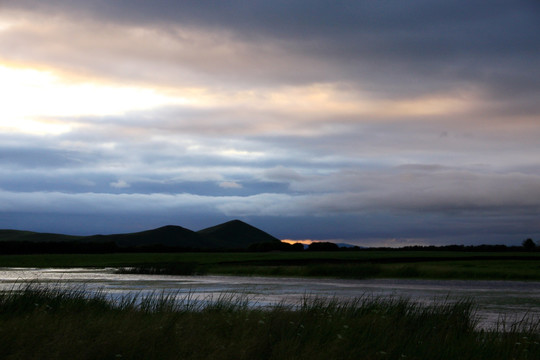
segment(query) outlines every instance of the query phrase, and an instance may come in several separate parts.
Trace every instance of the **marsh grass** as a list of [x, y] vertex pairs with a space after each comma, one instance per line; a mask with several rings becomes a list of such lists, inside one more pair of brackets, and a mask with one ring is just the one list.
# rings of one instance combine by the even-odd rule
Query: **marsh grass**
[[403, 278], [485, 280], [540, 280], [540, 252], [531, 253], [503, 252], [402, 251], [381, 251], [296, 252], [258, 253], [139, 253], [105, 254], [55, 254], [33, 255], [0, 255], [0, 267], [115, 267], [126, 273], [185, 275], [211, 274], [312, 277], [355, 278]]
[[480, 260], [468, 261], [461, 260], [459, 261], [444, 261], [401, 263], [380, 263], [364, 262], [352, 263], [345, 261], [341, 263], [325, 263], [301, 265], [246, 265], [240, 264], [208, 265], [204, 273], [249, 276], [279, 276], [302, 277], [319, 277], [351, 279], [390, 278], [425, 279], [451, 279], [474, 280], [529, 280], [536, 281], [540, 280], [540, 261], [500, 261]]
[[234, 294], [227, 294], [205, 302], [193, 302], [189, 295], [180, 299], [174, 295], [158, 294], [125, 297], [115, 301], [98, 292], [89, 296], [83, 288], [67, 290], [31, 285], [19, 290], [13, 290], [0, 294], [0, 358], [6, 359], [329, 359], [537, 359], [540, 352], [540, 330], [538, 324], [524, 319], [519, 325], [507, 326], [502, 320], [499, 328], [487, 331], [476, 330], [475, 306], [469, 301], [450, 303], [443, 300], [436, 305], [422, 305], [398, 298], [387, 299], [364, 297], [348, 301], [328, 300], [306, 296], [300, 303], [292, 306], [277, 304], [270, 308], [252, 308], [246, 297]]
[[162, 275], [203, 275], [207, 273], [206, 267], [193, 262], [167, 262], [169, 263], [147, 264], [138, 264], [128, 267], [121, 267], [116, 272], [120, 274], [139, 274]]

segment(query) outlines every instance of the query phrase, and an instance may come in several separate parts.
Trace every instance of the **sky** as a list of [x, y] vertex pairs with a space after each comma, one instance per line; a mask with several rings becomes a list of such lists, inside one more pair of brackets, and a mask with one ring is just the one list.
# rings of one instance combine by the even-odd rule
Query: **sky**
[[496, 244], [519, 245], [526, 238], [540, 239], [540, 1], [427, 0], [334, 1], [326, 0], [249, 1], [99, 0], [0, 0], [0, 228], [84, 235], [141, 231], [170, 224], [197, 230], [233, 219], [241, 219], [281, 239], [332, 241], [367, 246], [393, 246], [463, 244]]

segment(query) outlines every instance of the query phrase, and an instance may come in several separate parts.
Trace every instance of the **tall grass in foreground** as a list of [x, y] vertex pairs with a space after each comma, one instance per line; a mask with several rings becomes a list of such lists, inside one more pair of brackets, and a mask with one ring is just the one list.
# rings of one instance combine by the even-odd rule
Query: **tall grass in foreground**
[[343, 302], [306, 297], [301, 303], [291, 307], [282, 304], [268, 309], [249, 308], [245, 298], [230, 295], [196, 305], [188, 299], [179, 302], [166, 295], [140, 298], [133, 296], [114, 301], [99, 293], [89, 297], [83, 289], [67, 290], [30, 286], [20, 291], [10, 291], [0, 295], [0, 359], [7, 359], [459, 359], [537, 359], [540, 352], [540, 329], [538, 324], [524, 324], [505, 330], [478, 331], [474, 328], [476, 323], [473, 303], [466, 301], [451, 304], [443, 302], [434, 306], [421, 305], [401, 299], [388, 299], [361, 298], [351, 301]]

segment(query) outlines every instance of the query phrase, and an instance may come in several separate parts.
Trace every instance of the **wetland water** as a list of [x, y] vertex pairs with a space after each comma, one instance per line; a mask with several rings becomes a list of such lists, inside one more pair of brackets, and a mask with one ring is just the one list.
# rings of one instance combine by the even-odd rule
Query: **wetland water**
[[57, 287], [74, 288], [83, 288], [90, 294], [99, 291], [113, 298], [136, 295], [141, 296], [166, 294], [191, 301], [208, 301], [224, 295], [237, 295], [246, 296], [252, 306], [271, 306], [278, 303], [297, 304], [307, 296], [323, 298], [350, 299], [364, 296], [377, 297], [402, 297], [417, 302], [428, 304], [438, 300], [454, 301], [462, 299], [472, 299], [478, 307], [479, 326], [485, 328], [493, 327], [499, 319], [505, 319], [508, 324], [527, 317], [540, 321], [540, 282], [502, 281], [380, 279], [356, 280], [254, 277], [224, 276], [183, 276], [115, 274], [113, 269], [89, 269], [85, 268], [55, 269], [0, 268], [0, 292], [20, 287], [29, 282]]

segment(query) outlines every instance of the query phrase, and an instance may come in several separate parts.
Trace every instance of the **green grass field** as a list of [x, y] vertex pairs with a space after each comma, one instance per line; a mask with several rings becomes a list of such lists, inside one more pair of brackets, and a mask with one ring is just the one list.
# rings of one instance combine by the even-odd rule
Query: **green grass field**
[[11, 291], [0, 295], [0, 358], [5, 359], [216, 359], [431, 359], [490, 359], [537, 359], [540, 352], [540, 325], [525, 321], [504, 331], [500, 328], [485, 330], [476, 329], [474, 306], [466, 301], [450, 304], [420, 305], [400, 299], [389, 300], [362, 298], [344, 303], [307, 298], [294, 309], [283, 305], [268, 309], [249, 308], [245, 299], [227, 296], [203, 305], [173, 302], [171, 298], [163, 297], [138, 299], [131, 297], [113, 303], [100, 294], [88, 299], [82, 290], [59, 290], [30, 287], [21, 292]]
[[501, 253], [467, 252], [417, 251], [359, 251], [357, 252], [293, 252], [259, 253], [153, 253], [120, 254], [4, 255], [0, 256], [0, 267], [118, 267], [137, 272], [176, 274], [219, 274], [242, 275], [321, 277], [348, 278], [417, 278], [450, 279], [540, 280], [540, 252], [507, 252]]

